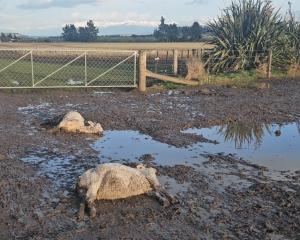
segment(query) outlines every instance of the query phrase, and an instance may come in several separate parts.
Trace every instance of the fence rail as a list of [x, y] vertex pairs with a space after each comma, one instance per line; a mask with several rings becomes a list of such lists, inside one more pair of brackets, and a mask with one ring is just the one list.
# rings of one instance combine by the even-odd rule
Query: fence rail
[[51, 88], [106, 87], [137, 87], [137, 64], [138, 51], [91, 50], [54, 50], [8, 49], [0, 49], [0, 88]]
[[[211, 49], [190, 49], [178, 50], [149, 50], [141, 51], [140, 56], [144, 56], [140, 60], [139, 90], [143, 92], [146, 91], [146, 83], [149, 79], [152, 82], [157, 80], [188, 85], [197, 85], [223, 81], [223, 82], [235, 80], [238, 81], [242, 80], [265, 79], [270, 79], [274, 76], [271, 75], [276, 71], [276, 77], [282, 76], [286, 73], [278, 68], [273, 71], [272, 51], [245, 51], [245, 56], [240, 56], [233, 51], [231, 51], [231, 55], [221, 56], [215, 56]], [[216, 66], [221, 66], [222, 70], [216, 69]], [[224, 59], [226, 62], [224, 65]]]

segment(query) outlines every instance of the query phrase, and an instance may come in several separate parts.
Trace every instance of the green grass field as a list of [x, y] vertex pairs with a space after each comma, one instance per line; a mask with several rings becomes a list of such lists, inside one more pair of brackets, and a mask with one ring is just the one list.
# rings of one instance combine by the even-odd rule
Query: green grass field
[[[88, 85], [93, 86], [134, 86], [134, 65], [133, 58], [123, 63], [101, 77], [96, 79], [99, 76], [103, 74], [118, 63], [118, 61], [91, 61], [87, 61], [87, 79], [85, 75], [85, 64], [83, 59], [78, 59], [78, 60], [57, 72], [58, 73], [54, 73], [56, 71], [67, 63], [67, 61], [62, 61], [61, 63], [45, 62], [34, 62], [33, 66], [34, 72], [34, 83], [36, 87], [43, 87], [48, 86], [52, 87], [56, 86], [65, 87], [85, 86], [85, 77], [88, 82], [97, 79]], [[32, 67], [30, 59], [25, 59], [16, 63], [0, 73], [0, 87], [33, 87], [32, 72]], [[14, 61], [5, 59], [0, 59], [0, 70]], [[53, 75], [48, 76], [53, 73]]]

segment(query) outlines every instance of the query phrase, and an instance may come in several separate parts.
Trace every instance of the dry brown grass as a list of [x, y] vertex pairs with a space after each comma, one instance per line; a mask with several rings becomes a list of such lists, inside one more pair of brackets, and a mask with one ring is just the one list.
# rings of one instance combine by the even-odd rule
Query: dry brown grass
[[299, 64], [295, 63], [291, 65], [287, 72], [287, 76], [290, 78], [294, 78], [298, 76], [300, 76]]
[[187, 75], [185, 79], [190, 81], [191, 80], [196, 80], [200, 82], [205, 82], [203, 81], [207, 80], [207, 74], [202, 61], [198, 58], [195, 57], [188, 60], [187, 61], [187, 65], [188, 71]]
[[266, 77], [268, 72], [268, 64], [264, 63], [260, 64], [258, 68], [257, 67], [256, 71], [258, 75], [258, 76], [262, 77]]
[[105, 50], [109, 49], [114, 50], [150, 50], [154, 49], [156, 50], [187, 49], [193, 49], [210, 48], [211, 46], [210, 44], [198, 42], [198, 43], [193, 42], [189, 43], [185, 43], [0, 43], [0, 48], [13, 49], [17, 48], [40, 49], [69, 49], [92, 50]]

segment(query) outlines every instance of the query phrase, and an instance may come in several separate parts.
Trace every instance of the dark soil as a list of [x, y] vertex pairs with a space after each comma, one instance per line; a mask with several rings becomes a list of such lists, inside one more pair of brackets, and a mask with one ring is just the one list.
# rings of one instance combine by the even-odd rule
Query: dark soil
[[[96, 137], [49, 131], [44, 123], [71, 110], [80, 111], [87, 119], [101, 123], [106, 130], [136, 130], [148, 135], [159, 141], [179, 147], [184, 147], [198, 141], [211, 141], [200, 136], [179, 132], [190, 127], [205, 127], [237, 121], [267, 123], [282, 123], [300, 121], [300, 81], [273, 81], [268, 89], [238, 89], [207, 86], [200, 89], [187, 89], [168, 91], [161, 93], [141, 94], [135, 91], [123, 91], [115, 90], [111, 93], [77, 90], [72, 91], [52, 90], [0, 92], [0, 239], [300, 239], [300, 197], [299, 172], [280, 181], [272, 178], [268, 175], [268, 169], [236, 159], [232, 156], [214, 155], [206, 155], [207, 161], [202, 167], [194, 168], [183, 165], [171, 166], [156, 166], [160, 175], [168, 176], [175, 179], [179, 184], [187, 183], [189, 188], [177, 195], [180, 203], [164, 208], [154, 199], [144, 196], [112, 202], [106, 201], [97, 203], [97, 217], [91, 221], [87, 216], [83, 222], [76, 219], [80, 200], [74, 191], [75, 180], [83, 171], [95, 166], [99, 160], [99, 156], [90, 146], [90, 140]], [[29, 155], [56, 157], [75, 156], [71, 163], [75, 166], [80, 164], [83, 169], [74, 169], [73, 178], [63, 183], [57, 181], [63, 179], [64, 172], [59, 173], [63, 178], [51, 179], [38, 174], [38, 165], [25, 164], [21, 159]], [[151, 165], [154, 160], [152, 156], [142, 156], [137, 162], [144, 162]]]

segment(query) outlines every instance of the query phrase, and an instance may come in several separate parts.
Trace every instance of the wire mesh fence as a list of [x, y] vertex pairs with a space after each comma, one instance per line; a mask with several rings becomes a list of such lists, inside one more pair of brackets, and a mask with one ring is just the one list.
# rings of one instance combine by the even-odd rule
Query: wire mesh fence
[[[137, 76], [137, 71], [139, 70], [138, 59], [139, 55], [138, 51], [100, 50], [42, 50], [0, 49], [0, 88], [55, 88], [78, 87], [136, 87], [138, 81]], [[214, 56], [211, 49], [182, 49], [178, 50], [147, 50], [147, 70], [157, 74], [164, 75], [189, 80], [198, 80], [200, 84], [211, 83], [220, 81], [245, 80], [251, 80], [274, 77], [280, 78], [289, 76], [287, 72], [276, 65], [276, 61], [270, 60], [270, 52], [262, 51], [245, 51], [243, 56], [237, 55], [240, 53], [231, 52], [229, 56]], [[293, 72], [298, 71], [298, 68], [294, 68]], [[216, 69], [220, 66], [221, 71]]]
[[181, 50], [177, 50], [177, 68], [175, 71], [174, 66], [174, 56], [175, 50], [157, 50], [149, 51], [147, 58], [147, 68], [151, 71], [160, 74], [171, 76], [178, 76], [182, 77], [187, 75], [188, 70], [187, 65], [188, 60], [194, 58], [198, 58], [200, 61], [200, 59], [202, 55], [203, 54], [202, 49], [183, 49]]
[[92, 51], [70, 50], [0, 50], [0, 88], [49, 88], [72, 87], [136, 87], [136, 73], [137, 51], [106, 51], [102, 50]]
[[214, 56], [212, 49], [186, 49], [184, 50], [159, 50], [149, 51], [147, 55], [147, 69], [155, 73], [175, 77], [184, 78], [189, 80], [192, 75], [194, 80], [198, 80], [203, 84], [221, 81], [265, 79], [287, 77], [287, 73], [281, 68], [277, 66], [275, 62], [270, 59], [270, 51], [245, 51], [243, 56], [240, 56], [238, 52], [231, 52], [230, 55], [218, 56]]

